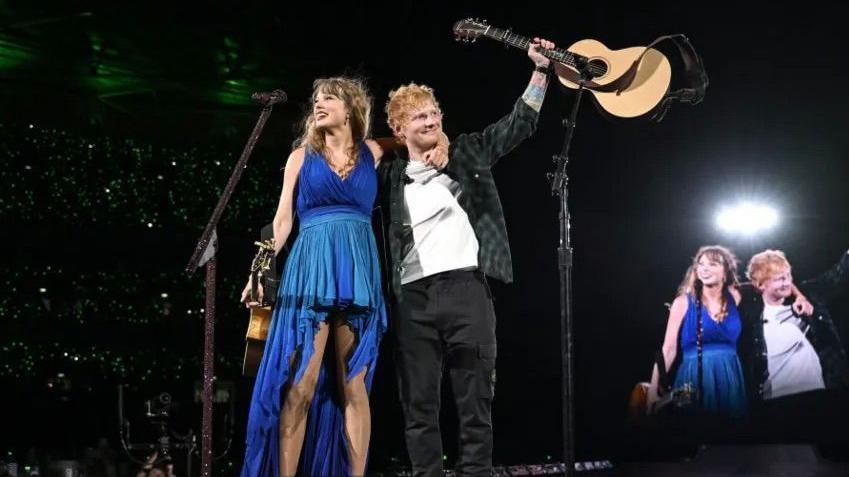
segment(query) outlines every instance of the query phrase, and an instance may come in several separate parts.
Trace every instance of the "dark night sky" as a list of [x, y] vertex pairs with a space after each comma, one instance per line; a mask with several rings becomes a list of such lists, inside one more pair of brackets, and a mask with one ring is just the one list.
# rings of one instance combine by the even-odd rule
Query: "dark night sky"
[[[848, 6], [841, 2], [811, 2], [782, 7], [773, 2], [633, 4], [618, 8], [607, 2], [523, 2], [496, 8], [493, 2], [351, 2], [336, 6], [314, 2], [220, 1], [218, 6], [191, 7], [169, 2], [73, 4], [9, 1], [0, 3], [0, 39], [28, 44], [36, 58], [29, 66], [0, 67], [0, 119], [7, 123], [35, 122], [82, 134], [102, 134], [182, 147], [211, 145], [238, 154], [259, 111], [241, 101], [223, 101], [222, 84], [238, 84], [236, 93], [281, 86], [291, 101], [277, 108], [252, 162], [271, 172], [284, 156], [313, 78], [349, 72], [364, 76], [376, 98], [376, 135], [388, 134], [381, 107], [390, 89], [411, 80], [433, 86], [441, 102], [449, 135], [477, 130], [506, 113], [525, 88], [533, 65], [521, 52], [484, 39], [472, 45], [453, 41], [452, 22], [471, 15], [528, 36], [543, 36], [564, 47], [582, 38], [596, 38], [613, 49], [642, 45], [663, 34], [685, 32], [703, 58], [711, 82], [702, 105], [675, 105], [661, 124], [607, 120], [587, 100], [580, 111], [569, 167], [573, 238], [578, 450], [587, 458], [626, 453], [620, 436], [627, 397], [633, 384], [648, 377], [653, 350], [661, 341], [669, 302], [693, 253], [701, 244], [720, 243], [733, 247], [741, 260], [766, 247], [785, 249], [799, 279], [826, 269], [849, 245], [849, 138], [849, 58], [846, 52]], [[512, 286], [494, 285], [499, 323], [499, 393], [495, 406], [497, 451], [507, 463], [531, 460], [559, 452], [559, 328], [557, 248], [557, 201], [551, 196], [545, 175], [564, 135], [559, 120], [566, 115], [575, 95], [554, 85], [549, 90], [537, 133], [502, 161], [495, 170], [511, 238], [516, 281]], [[179, 275], [207, 218], [202, 214], [183, 224], [141, 236], [137, 254], [119, 255], [118, 263], [144, 263]], [[717, 208], [740, 199], [757, 199], [775, 205], [783, 220], [768, 238], [745, 240], [722, 236], [712, 221]], [[376, 378], [374, 447], [383, 457], [397, 453], [401, 431], [389, 375]], [[50, 223], [22, 223], [12, 215], [1, 218], [35, 232], [35, 241], [49, 246], [47, 258], [84, 268], [98, 248], [73, 236], [57, 244], [46, 237], [57, 232]], [[246, 228], [271, 219], [273, 208], [253, 210], [252, 219], [222, 225], [229, 250], [222, 258], [222, 271], [242, 274], [251, 254]], [[88, 82], [93, 30], [111, 52], [103, 58], [129, 71], [115, 86]], [[101, 240], [137, 240], [134, 229], [117, 224], [102, 230]], [[265, 201], [273, 207], [280, 179], [269, 173]], [[241, 337], [218, 335], [224, 349], [238, 349]], [[239, 315], [234, 302], [225, 296], [218, 312]], [[234, 53], [230, 73], [222, 73], [220, 55]], [[29, 250], [20, 237], [4, 232], [17, 251]], [[17, 253], [10, 264], [30, 259]]]

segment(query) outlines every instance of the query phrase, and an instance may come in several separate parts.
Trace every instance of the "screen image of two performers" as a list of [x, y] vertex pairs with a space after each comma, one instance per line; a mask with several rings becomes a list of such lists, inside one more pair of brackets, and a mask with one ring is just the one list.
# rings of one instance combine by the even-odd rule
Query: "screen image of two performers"
[[661, 347], [656, 353], [650, 382], [642, 383], [643, 400], [631, 400], [632, 412], [656, 415], [672, 409], [685, 414], [689, 412], [743, 418], [761, 409], [802, 396], [813, 399], [826, 395], [832, 390], [846, 390], [849, 385], [849, 369], [844, 340], [849, 318], [846, 305], [849, 300], [849, 251], [844, 251], [833, 266], [816, 276], [800, 280], [794, 278], [792, 265], [784, 251], [769, 249], [753, 254], [744, 267], [729, 247], [710, 245], [697, 249], [671, 304]]

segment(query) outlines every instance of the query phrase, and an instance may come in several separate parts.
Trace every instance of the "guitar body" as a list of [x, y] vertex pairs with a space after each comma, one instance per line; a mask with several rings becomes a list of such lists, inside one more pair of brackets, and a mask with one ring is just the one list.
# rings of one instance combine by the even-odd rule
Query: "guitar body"
[[252, 308], [248, 327], [246, 335], [246, 345], [242, 371], [245, 376], [255, 377], [264, 352], [265, 345], [271, 320], [272, 311], [272, 307], [259, 307], [257, 308]]
[[634, 386], [629, 397], [628, 410], [630, 418], [637, 418], [660, 413], [675, 408], [690, 406], [695, 400], [695, 389], [688, 383], [678, 388], [666, 392], [654, 403], [651, 409], [649, 409], [648, 402], [648, 396], [650, 387], [650, 383], [646, 382], [639, 382]]
[[648, 405], [648, 401], [649, 383], [641, 382], [635, 385], [630, 394], [628, 404], [628, 413], [631, 418], [639, 417], [647, 415]]
[[[581, 80], [579, 68], [591, 72], [592, 76], [584, 85], [593, 95], [601, 110], [613, 116], [623, 118], [633, 118], [647, 114], [656, 108], [664, 98], [671, 84], [671, 66], [668, 60], [659, 50], [643, 47], [635, 47], [612, 51], [597, 40], [587, 39], [576, 42], [567, 49], [557, 48], [538, 50], [542, 55], [552, 60], [557, 75], [561, 83], [567, 87], [577, 89]], [[490, 25], [483, 21], [469, 18], [455, 23], [453, 30], [457, 40], [474, 42], [477, 38], [486, 37], [527, 51], [532, 39]]]
[[[605, 92], [588, 89], [603, 110], [616, 117], [631, 118], [641, 116], [649, 112], [657, 106], [669, 89], [671, 82], [671, 66], [667, 58], [659, 50], [634, 47], [617, 50], [611, 50], [597, 40], [587, 39], [576, 42], [568, 48], [568, 52], [587, 57], [591, 65], [603, 63], [607, 69], [603, 75], [592, 78], [592, 82], [602, 86], [612, 83], [627, 73], [635, 61], [643, 55], [638, 65], [632, 82], [621, 92]], [[561, 63], [556, 63], [556, 72], [561, 83], [568, 88], [577, 89], [579, 77], [577, 70]]]

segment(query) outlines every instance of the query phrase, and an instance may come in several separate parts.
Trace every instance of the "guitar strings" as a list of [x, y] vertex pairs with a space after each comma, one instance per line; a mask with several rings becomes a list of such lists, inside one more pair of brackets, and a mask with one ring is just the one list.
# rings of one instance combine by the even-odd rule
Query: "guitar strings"
[[[495, 38], [499, 38], [508, 43], [523, 49], [527, 49], [531, 43], [530, 39], [517, 34], [509, 33], [511, 32], [494, 28], [489, 35]], [[588, 60], [587, 58], [573, 53], [561, 48], [545, 49], [543, 50], [553, 52], [562, 58], [564, 58], [570, 63], [575, 62], [577, 56]], [[600, 76], [606, 73], [606, 69], [594, 65], [588, 62], [587, 69], [596, 76]]]

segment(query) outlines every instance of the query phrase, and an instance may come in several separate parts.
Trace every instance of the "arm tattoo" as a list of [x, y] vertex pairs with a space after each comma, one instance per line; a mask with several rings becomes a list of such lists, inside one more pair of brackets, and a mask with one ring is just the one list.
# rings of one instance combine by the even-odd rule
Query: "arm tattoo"
[[533, 109], [538, 112], [541, 110], [542, 105], [548, 85], [548, 75], [535, 71], [532, 76], [527, 88], [521, 98]]

